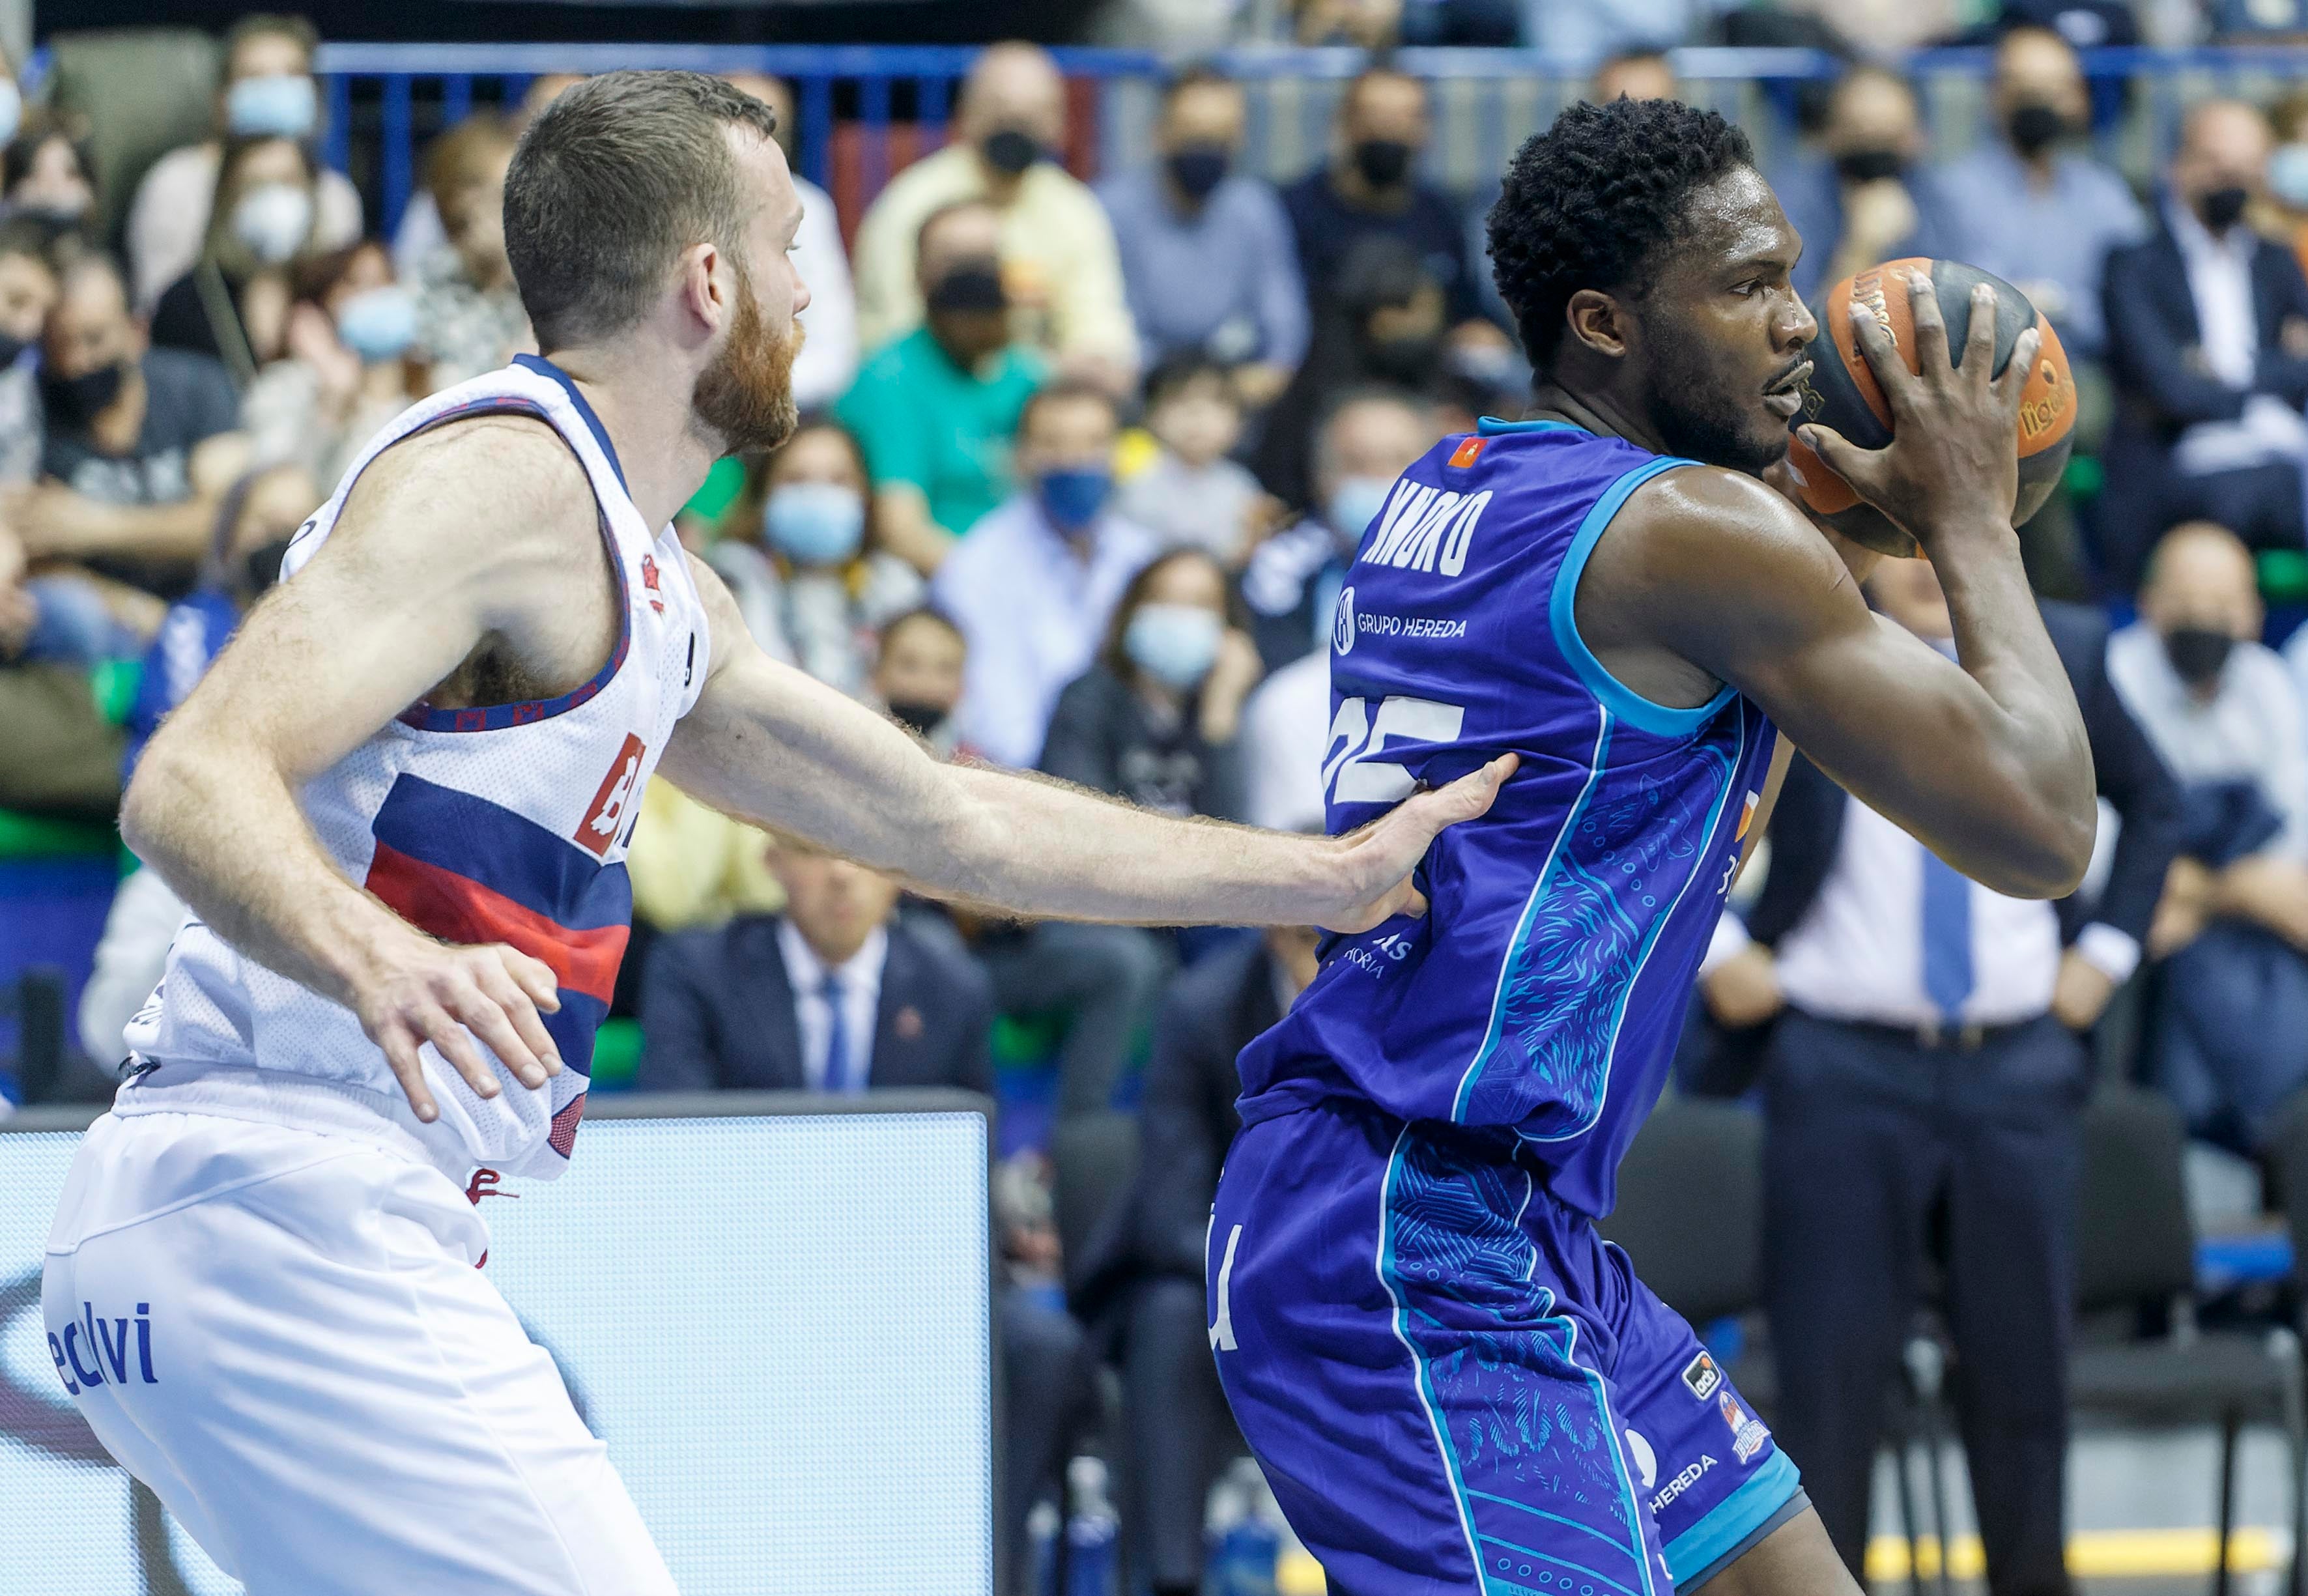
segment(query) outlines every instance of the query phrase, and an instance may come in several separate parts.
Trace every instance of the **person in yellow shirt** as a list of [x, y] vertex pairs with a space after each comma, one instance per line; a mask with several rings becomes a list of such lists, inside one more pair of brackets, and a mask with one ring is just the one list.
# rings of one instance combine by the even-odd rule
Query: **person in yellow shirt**
[[857, 321], [861, 347], [872, 351], [919, 326], [925, 313], [914, 258], [919, 228], [934, 211], [958, 202], [983, 199], [1001, 213], [1003, 276], [1019, 340], [1051, 354], [1065, 375], [1086, 377], [1120, 393], [1135, 383], [1138, 352], [1112, 226], [1091, 190], [1065, 171], [1055, 158], [1065, 135], [1064, 83], [1047, 53], [1031, 44], [992, 45], [976, 61], [963, 85], [954, 127], [955, 142], [900, 172], [868, 209], [855, 239]]

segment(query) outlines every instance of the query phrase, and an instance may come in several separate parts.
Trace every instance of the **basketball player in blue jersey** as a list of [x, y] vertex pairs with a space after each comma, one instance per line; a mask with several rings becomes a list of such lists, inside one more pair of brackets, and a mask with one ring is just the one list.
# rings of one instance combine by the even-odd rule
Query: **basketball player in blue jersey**
[[[1959, 660], [1949, 660], [1868, 611], [1856, 585], [1865, 556], [1830, 541], [1777, 489], [1814, 322], [1789, 282], [1801, 247], [1740, 133], [1713, 114], [1666, 100], [1574, 107], [1517, 155], [1488, 224], [1495, 273], [1537, 371], [1533, 415], [1445, 440], [1399, 479], [1347, 577], [1331, 630], [1332, 720], [1323, 770], [1332, 831], [1510, 752], [1521, 761], [1486, 817], [1442, 834], [1421, 873], [1433, 911], [1339, 939], [1293, 1012], [1243, 1054], [1243, 1121], [1218, 1191], [1209, 1247], [1210, 1339], [1228, 1400], [1298, 1534], [1349, 1596], [1664, 1596], [1671, 1589], [1807, 1595], [1855, 1590], [1770, 1434], [1692, 1334], [1597, 1233], [1623, 1152], [1659, 1092], [1694, 973], [1742, 858], [1761, 831], [1790, 744], [1966, 873], [2009, 894], [2057, 896], [2082, 876], [2094, 834], [2093, 775], [2078, 709], [2026, 585], [2012, 525], [2018, 384], [2034, 353], [2025, 333], [2002, 383], [1977, 359], [1957, 370], [1928, 286], [1913, 297], [1920, 375], [1864, 321], [1862, 346], [1890, 399], [1898, 441], [1872, 453], [1821, 431], [1819, 453], [1922, 541], [1947, 585]], [[1972, 347], [1992, 344], [1993, 294], [1971, 305]]]

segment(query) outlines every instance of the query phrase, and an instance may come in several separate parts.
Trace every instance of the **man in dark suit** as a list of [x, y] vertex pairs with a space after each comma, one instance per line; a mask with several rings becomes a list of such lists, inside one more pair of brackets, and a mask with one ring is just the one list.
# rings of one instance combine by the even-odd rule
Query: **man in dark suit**
[[[2054, 906], [2006, 898], [1966, 880], [1796, 755], [1770, 825], [1770, 874], [1744, 924], [1728, 914], [1701, 974], [1706, 1008], [1761, 1052], [1766, 1082], [1766, 1295], [1782, 1393], [1777, 1428], [1834, 1543], [1856, 1576], [1863, 1566], [1882, 1398], [1921, 1295], [1927, 1229], [1944, 1211], [1950, 1321], [1960, 1372], [1955, 1389], [1994, 1596], [2064, 1592], [2065, 1367], [2080, 1109], [2091, 1076], [2083, 1037], [2134, 967], [2180, 833], [2178, 791], [2106, 678], [2106, 624], [2095, 609], [2045, 603], [2045, 622], [2081, 703], [2100, 789], [2123, 820], [2107, 886], [2089, 910], [2073, 897]], [[1938, 646], [1950, 647], [1949, 611], [1929, 564], [1886, 560], [1869, 583], [1879, 609]]]
[[1144, 1084], [1138, 1176], [1127, 1196], [1071, 1272], [1072, 1308], [1113, 1344], [1123, 1374], [1124, 1421], [1138, 1511], [1125, 1517], [1133, 1526], [1132, 1566], [1150, 1576], [1155, 1596], [1182, 1596], [1200, 1590], [1204, 1557], [1203, 1507], [1215, 1472], [1240, 1445], [1219, 1384], [1205, 1318], [1204, 1249], [1219, 1169], [1241, 1122], [1234, 1106], [1241, 1089], [1236, 1057], [1251, 1040], [1275, 1023], [1316, 973], [1317, 932], [1278, 927], [1201, 961], [1177, 978], [1160, 1010]]
[[771, 846], [769, 862], [788, 895], [783, 914], [739, 916], [719, 927], [665, 935], [650, 951], [644, 978], [642, 1018], [646, 1046], [635, 1084], [642, 1091], [776, 1090], [856, 1093], [870, 1089], [957, 1087], [991, 1096], [994, 1089], [988, 1044], [993, 1010], [989, 982], [973, 962], [912, 931], [893, 916], [897, 884], [861, 867], [788, 841]]
[[2136, 586], [2153, 539], [2175, 522], [2201, 517], [2229, 526], [2254, 548], [2299, 549], [2308, 539], [2300, 473], [2308, 453], [2308, 285], [2291, 249], [2259, 236], [2243, 216], [2264, 190], [2272, 135], [2260, 112], [2238, 101], [2211, 100], [2192, 107], [2183, 125], [2155, 236], [2108, 257], [2104, 298], [2120, 412], [2105, 452], [2107, 479], [2097, 507], [2104, 565], [2126, 592]]

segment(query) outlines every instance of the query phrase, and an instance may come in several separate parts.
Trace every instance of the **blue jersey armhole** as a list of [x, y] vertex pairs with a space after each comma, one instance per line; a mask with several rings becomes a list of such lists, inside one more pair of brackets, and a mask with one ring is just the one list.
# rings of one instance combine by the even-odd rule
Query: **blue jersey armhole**
[[1658, 457], [1628, 471], [1614, 480], [1584, 517], [1557, 571], [1550, 598], [1549, 620], [1557, 646], [1588, 689], [1618, 720], [1639, 729], [1661, 737], [1683, 737], [1707, 724], [1735, 694], [1727, 684], [1701, 705], [1687, 708], [1666, 707], [1641, 695], [1611, 675], [1580, 636], [1575, 621], [1575, 593], [1585, 565], [1609, 523], [1636, 488], [1667, 470], [1699, 462], [1675, 457]]

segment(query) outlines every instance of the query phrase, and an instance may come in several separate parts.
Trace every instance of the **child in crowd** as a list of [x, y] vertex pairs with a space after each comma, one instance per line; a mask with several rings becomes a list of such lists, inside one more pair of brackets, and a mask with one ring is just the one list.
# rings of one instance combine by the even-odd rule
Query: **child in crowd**
[[1265, 501], [1256, 479], [1245, 467], [1228, 457], [1242, 435], [1244, 418], [1240, 401], [1224, 367], [1200, 355], [1174, 356], [1155, 369], [1147, 383], [1145, 424], [1160, 448], [1152, 462], [1121, 487], [1115, 508], [1122, 516], [1156, 532], [1166, 548], [1192, 547], [1207, 551], [1230, 572], [1239, 568], [1252, 546]]

